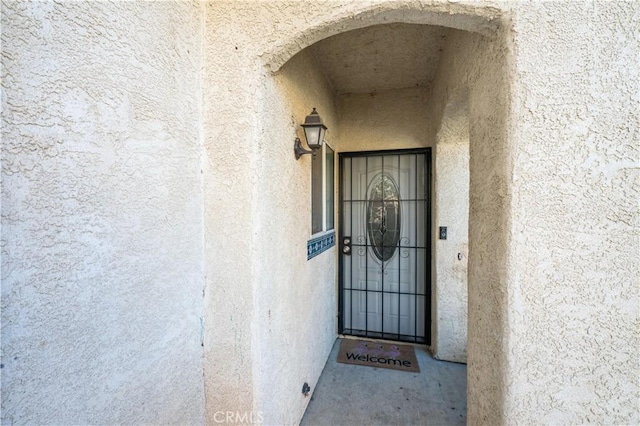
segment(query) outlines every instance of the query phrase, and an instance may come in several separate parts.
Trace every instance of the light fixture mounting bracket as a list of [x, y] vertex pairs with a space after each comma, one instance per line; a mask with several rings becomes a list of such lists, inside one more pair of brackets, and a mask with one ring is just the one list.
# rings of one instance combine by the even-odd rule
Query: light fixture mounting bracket
[[307, 150], [302, 147], [301, 141], [299, 138], [295, 138], [294, 147], [294, 149], [296, 160], [299, 160], [299, 158], [306, 154], [312, 154], [315, 152], [311, 150]]

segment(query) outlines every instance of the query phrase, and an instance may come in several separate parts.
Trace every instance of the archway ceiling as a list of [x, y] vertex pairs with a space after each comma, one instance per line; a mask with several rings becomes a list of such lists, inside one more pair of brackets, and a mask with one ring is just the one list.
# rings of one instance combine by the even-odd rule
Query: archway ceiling
[[339, 94], [354, 93], [368, 93], [376, 91], [421, 86], [429, 87], [435, 75], [440, 57], [449, 29], [442, 27], [427, 25], [396, 24], [374, 26], [342, 33], [322, 40], [310, 47], [334, 90]]

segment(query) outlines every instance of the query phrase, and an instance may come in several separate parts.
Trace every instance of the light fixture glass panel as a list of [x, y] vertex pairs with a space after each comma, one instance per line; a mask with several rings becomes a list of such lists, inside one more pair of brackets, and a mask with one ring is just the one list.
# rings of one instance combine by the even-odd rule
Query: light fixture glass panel
[[319, 139], [320, 133], [320, 127], [304, 127], [305, 134], [306, 140], [307, 138], [307, 143], [310, 149], [316, 149], [320, 147]]
[[319, 130], [320, 134], [319, 135], [318, 143], [320, 147], [323, 144], [325, 136], [326, 130], [324, 127], [320, 127]]

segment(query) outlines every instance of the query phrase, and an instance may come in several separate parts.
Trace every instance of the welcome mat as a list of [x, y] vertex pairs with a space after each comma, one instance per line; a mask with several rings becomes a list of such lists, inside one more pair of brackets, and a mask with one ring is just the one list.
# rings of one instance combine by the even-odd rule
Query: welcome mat
[[366, 341], [347, 339], [342, 339], [337, 359], [338, 363], [352, 364], [392, 369], [411, 372], [420, 372], [419, 366], [415, 354], [414, 347], [409, 345], [403, 345], [392, 343], [385, 343]]

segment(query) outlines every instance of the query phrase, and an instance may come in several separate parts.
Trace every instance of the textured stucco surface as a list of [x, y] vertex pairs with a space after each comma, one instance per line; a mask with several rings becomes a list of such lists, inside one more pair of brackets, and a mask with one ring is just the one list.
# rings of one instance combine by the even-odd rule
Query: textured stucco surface
[[640, 2], [562, 3], [524, 4], [513, 13], [514, 63], [511, 134], [512, 146], [512, 242], [507, 307], [510, 329], [506, 402], [507, 422], [563, 424], [638, 424], [640, 392], [639, 287], [640, 266], [639, 177], [640, 45]]
[[430, 25], [392, 24], [388, 25], [378, 25], [350, 31], [327, 38], [311, 46], [312, 53], [316, 56], [333, 89], [339, 94], [348, 94], [378, 92], [391, 89], [400, 89], [420, 86], [429, 87], [437, 68], [441, 50], [445, 42], [448, 29]]
[[408, 88], [408, 89], [388, 90], [364, 94], [344, 94], [337, 97], [338, 116], [340, 121], [340, 131], [339, 149], [343, 152], [355, 151], [401, 149], [426, 147], [431, 145], [429, 137], [431, 122], [426, 115], [429, 92], [426, 88]]
[[[317, 108], [329, 129], [326, 137], [332, 144], [338, 135], [333, 94], [313, 55], [304, 52], [294, 58], [276, 75], [266, 74], [255, 60], [256, 46], [265, 41], [259, 38], [260, 31], [267, 31], [269, 22], [252, 15], [261, 13], [254, 5], [245, 10], [233, 2], [207, 8], [208, 37], [205, 97], [205, 145], [207, 152], [205, 179], [207, 241], [212, 241], [207, 250], [207, 299], [209, 304], [205, 342], [205, 373], [207, 377], [207, 414], [211, 422], [219, 411], [251, 412], [269, 424], [298, 424], [309, 399], [301, 393], [303, 383], [309, 383], [313, 390], [336, 335], [336, 291], [335, 248], [306, 261], [306, 241], [311, 238], [311, 159], [307, 155], [296, 161], [293, 152], [294, 137], [304, 138], [299, 126], [313, 107]], [[233, 19], [257, 22], [254, 34], [238, 33]], [[232, 209], [220, 209], [219, 206], [236, 206]], [[239, 145], [245, 148], [237, 151], [231, 148]]]
[[304, 141], [304, 136], [299, 125], [315, 106], [328, 128], [326, 138], [333, 146], [339, 135], [332, 91], [314, 57], [307, 50], [290, 60], [275, 78], [266, 82], [264, 94], [265, 104], [271, 106], [261, 118], [260, 157], [260, 175], [271, 177], [255, 190], [260, 209], [258, 228], [270, 233], [270, 238], [260, 237], [254, 242], [260, 253], [270, 253], [259, 257], [256, 273], [257, 281], [255, 351], [261, 355], [253, 359], [259, 374], [255, 388], [258, 409], [265, 412], [265, 422], [269, 424], [298, 424], [310, 399], [300, 392], [305, 381], [314, 389], [336, 336], [337, 324], [336, 279], [336, 251], [334, 247], [307, 261], [306, 243], [311, 237], [311, 155], [306, 155], [296, 161], [292, 151], [293, 140], [296, 135]]
[[[329, 140], [340, 150], [379, 149], [386, 135], [411, 146], [434, 145], [447, 104], [461, 90], [468, 90], [469, 144], [468, 418], [469, 424], [600, 423], [638, 424], [638, 285], [639, 267], [638, 180], [638, 2], [494, 2], [387, 0], [314, 2], [242, 2], [225, 0], [206, 3], [45, 3], [7, 2], [2, 10], [2, 162], [2, 417], [6, 423], [82, 422], [87, 423], [213, 423], [217, 411], [262, 414], [268, 423], [297, 423], [307, 401], [300, 392], [303, 380], [313, 386], [335, 333], [335, 248], [307, 262], [304, 244], [309, 237], [309, 159], [294, 160], [292, 140], [309, 108], [316, 105], [330, 125]], [[341, 32], [388, 23], [430, 24], [453, 28], [445, 44], [431, 88], [332, 97], [321, 65], [305, 53], [282, 66], [307, 46]], [[371, 117], [357, 118], [348, 106], [384, 120], [387, 114], [397, 120], [381, 129], [404, 129], [405, 134], [363, 134]], [[204, 316], [204, 366], [200, 341], [200, 316]]]
[[[260, 56], [271, 71], [276, 71], [294, 55], [303, 49], [323, 39], [342, 33], [379, 24], [415, 24], [439, 26], [463, 30], [486, 35], [493, 36], [499, 25], [502, 12], [498, 2], [395, 0], [377, 0], [355, 1], [333, 1], [328, 9], [324, 3], [305, 4], [294, 1], [268, 4], [262, 4], [251, 13], [252, 17], [260, 16], [253, 21], [258, 24], [261, 19], [272, 19], [265, 26], [270, 36], [263, 39], [269, 42]], [[273, 30], [277, 31], [278, 37], [271, 36]], [[224, 0], [220, 3], [228, 3]]]
[[200, 16], [198, 3], [2, 2], [2, 424], [200, 424], [204, 422], [201, 332], [203, 278], [202, 208], [199, 125]]
[[253, 270], [254, 266], [253, 237], [256, 232], [253, 219], [255, 206], [253, 186], [260, 182], [260, 176], [253, 171], [256, 166], [258, 151], [254, 146], [258, 133], [256, 111], [261, 109], [258, 94], [260, 89], [258, 68], [247, 47], [251, 44], [249, 36], [237, 30], [240, 23], [247, 19], [242, 3], [235, 8], [229, 3], [225, 7], [205, 3], [203, 37], [203, 117], [202, 126], [204, 151], [203, 156], [204, 226], [206, 287], [205, 295], [204, 366], [207, 423], [214, 423], [217, 413], [236, 412], [258, 417], [260, 413], [254, 412], [254, 376], [251, 340], [254, 307]]
[[[465, 121], [464, 114], [468, 113], [469, 153], [469, 207], [468, 307], [467, 348], [468, 376], [467, 385], [468, 423], [473, 424], [502, 424], [504, 415], [503, 402], [505, 389], [503, 385], [507, 372], [504, 366], [505, 346], [508, 336], [505, 311], [506, 267], [509, 234], [504, 232], [509, 223], [508, 208], [508, 158], [507, 141], [508, 95], [505, 40], [498, 36], [491, 39], [466, 32], [452, 31], [447, 40], [433, 87], [433, 96], [430, 104], [431, 114], [445, 133], [456, 120]], [[438, 262], [442, 256], [450, 262], [443, 267], [437, 264], [435, 269], [444, 273], [443, 281], [435, 277], [436, 284], [447, 284], [447, 270], [457, 267], [450, 259], [458, 254], [442, 241], [436, 241], [435, 246], [445, 246], [435, 255]], [[444, 328], [434, 331], [445, 350], [450, 345], [458, 345], [464, 338], [462, 333], [451, 339], [441, 333], [450, 328], [443, 324]], [[451, 309], [445, 312], [462, 314], [460, 301], [447, 300], [448, 287], [436, 289], [444, 295], [442, 302]], [[447, 160], [441, 150], [436, 159], [436, 172], [440, 171], [438, 163]], [[448, 142], [435, 137], [441, 148], [446, 148]], [[453, 242], [463, 244], [464, 236], [458, 234]], [[463, 157], [456, 161], [463, 168]], [[439, 225], [434, 223], [434, 236]], [[436, 215], [443, 217], [446, 210]], [[444, 176], [436, 176], [436, 181]]]
[[[352, 102], [391, 124], [390, 113], [400, 121], [387, 127], [386, 132], [395, 142], [395, 147], [424, 146], [435, 125], [419, 113], [426, 110], [427, 91], [423, 88], [409, 89], [401, 94], [377, 93], [374, 100], [339, 98], [335, 114], [327, 98], [334, 87], [316, 88], [320, 73], [326, 72], [306, 54], [275, 75], [271, 74], [304, 48], [321, 39], [343, 31], [389, 22], [422, 23], [439, 23], [486, 32], [495, 28], [496, 9], [477, 9], [473, 5], [449, 4], [400, 6], [398, 2], [337, 2], [329, 9], [317, 3], [277, 2], [251, 3], [217, 2], [207, 7], [206, 18], [204, 95], [205, 203], [207, 286], [207, 323], [205, 335], [205, 375], [207, 379], [207, 414], [209, 418], [219, 410], [263, 412], [268, 422], [294, 422], [301, 417], [305, 403], [300, 394], [301, 376], [314, 377], [331, 346], [326, 325], [320, 319], [335, 314], [337, 300], [334, 283], [332, 304], [328, 304], [324, 291], [311, 288], [326, 286], [325, 280], [335, 273], [335, 249], [307, 263], [303, 261], [304, 243], [309, 235], [308, 170], [304, 169], [306, 158], [296, 162], [290, 152], [295, 131], [310, 107], [327, 108], [326, 117], [332, 123], [328, 137], [338, 151], [385, 147], [384, 135], [376, 135], [378, 143], [355, 131], [364, 124], [341, 116], [345, 103]], [[306, 348], [313, 348], [317, 352], [302, 361]], [[288, 342], [296, 342], [285, 349], [278, 347], [286, 336]], [[402, 137], [400, 123], [406, 123], [408, 137]], [[276, 260], [289, 259], [287, 267]], [[232, 212], [219, 206], [235, 206]], [[271, 206], [278, 214], [271, 213], [265, 206]], [[280, 300], [288, 295], [299, 299]], [[309, 312], [316, 314], [306, 323]], [[335, 334], [335, 317], [331, 322]]]
[[[448, 99], [436, 137], [434, 185], [434, 221], [433, 228], [435, 236], [433, 262], [434, 266], [433, 301], [434, 308], [432, 352], [436, 358], [449, 361], [467, 362], [467, 342], [468, 266], [469, 176], [469, 125], [468, 102], [465, 90], [461, 89], [455, 98]], [[447, 240], [438, 239], [439, 226], [447, 226]], [[452, 70], [442, 69], [443, 74], [450, 74]]]

